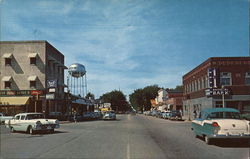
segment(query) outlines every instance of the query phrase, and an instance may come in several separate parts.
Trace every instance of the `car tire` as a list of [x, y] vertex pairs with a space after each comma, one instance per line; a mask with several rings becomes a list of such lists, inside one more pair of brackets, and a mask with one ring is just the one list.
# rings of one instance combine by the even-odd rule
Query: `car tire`
[[54, 133], [55, 132], [54, 129], [52, 129], [48, 131], [50, 132], [48, 133]]
[[31, 135], [35, 134], [34, 133], [34, 131], [31, 126], [29, 126], [27, 132]]
[[11, 133], [15, 133], [16, 132], [14, 128], [12, 127], [10, 128], [11, 132]]

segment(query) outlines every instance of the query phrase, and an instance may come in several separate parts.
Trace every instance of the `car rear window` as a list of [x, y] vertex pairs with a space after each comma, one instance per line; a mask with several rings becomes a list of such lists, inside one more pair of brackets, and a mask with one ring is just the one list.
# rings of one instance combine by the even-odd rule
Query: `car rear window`
[[214, 112], [210, 114], [209, 115], [208, 117], [212, 119], [240, 119], [240, 114], [236, 112]]

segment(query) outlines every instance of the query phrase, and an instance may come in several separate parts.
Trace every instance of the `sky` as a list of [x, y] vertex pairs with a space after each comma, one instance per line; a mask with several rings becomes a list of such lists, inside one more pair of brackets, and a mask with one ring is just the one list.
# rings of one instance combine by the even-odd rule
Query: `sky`
[[115, 90], [121, 90], [127, 97], [136, 89], [155, 84], [161, 87], [168, 88], [174, 88], [178, 85], [182, 85], [182, 76], [210, 57], [239, 56], [249, 56], [249, 0], [69, 0], [0, 0], [1, 31], [0, 41], [7, 41], [32, 40], [46, 40], [65, 55], [65, 64], [68, 68], [72, 63], [79, 63], [85, 66], [87, 74], [88, 91], [94, 94], [97, 98], [103, 94]]

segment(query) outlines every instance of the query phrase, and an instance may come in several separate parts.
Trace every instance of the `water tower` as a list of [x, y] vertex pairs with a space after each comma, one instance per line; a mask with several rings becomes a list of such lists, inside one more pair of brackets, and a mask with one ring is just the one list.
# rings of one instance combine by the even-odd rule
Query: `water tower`
[[75, 95], [80, 95], [84, 98], [87, 93], [87, 83], [86, 74], [86, 70], [84, 66], [84, 65], [77, 63], [73, 63], [75, 64], [71, 64], [68, 70], [69, 75], [67, 81], [68, 87], [71, 93]]

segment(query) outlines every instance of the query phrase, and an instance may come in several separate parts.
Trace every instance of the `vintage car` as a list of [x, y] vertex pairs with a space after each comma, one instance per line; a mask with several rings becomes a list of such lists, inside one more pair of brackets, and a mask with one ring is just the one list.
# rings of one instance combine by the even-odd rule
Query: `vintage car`
[[168, 117], [167, 118], [171, 120], [182, 120], [182, 116], [180, 111], [176, 110], [172, 110], [168, 115]]
[[240, 113], [238, 110], [231, 108], [208, 108], [210, 109], [205, 109], [200, 113], [198, 118], [193, 120], [192, 123], [192, 129], [197, 137], [200, 137], [199, 136], [204, 138], [207, 144], [211, 144], [211, 140], [218, 139], [224, 139], [228, 138], [229, 139], [234, 138], [238, 139], [245, 138], [250, 138], [250, 122], [246, 120], [242, 120], [240, 117]]
[[103, 116], [103, 120], [109, 120], [107, 119], [112, 120], [116, 120], [116, 115], [114, 111], [106, 111]]
[[54, 131], [54, 129], [56, 129], [60, 127], [59, 122], [57, 119], [45, 119], [44, 114], [40, 113], [19, 113], [21, 114], [16, 114], [13, 119], [6, 121], [5, 122], [6, 127], [10, 128], [11, 132], [20, 131], [24, 131], [30, 134], [34, 134], [36, 132], [41, 131], [45, 131], [53, 133]]

